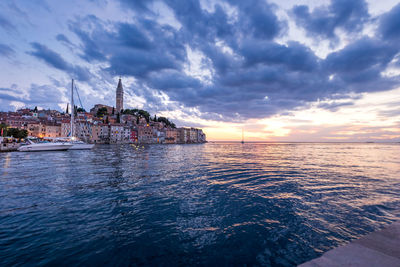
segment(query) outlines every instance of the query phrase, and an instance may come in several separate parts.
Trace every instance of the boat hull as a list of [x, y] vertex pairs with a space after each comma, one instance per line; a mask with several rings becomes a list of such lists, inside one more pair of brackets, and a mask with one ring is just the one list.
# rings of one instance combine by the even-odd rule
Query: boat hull
[[25, 145], [18, 148], [18, 151], [23, 152], [30, 152], [49, 151], [64, 151], [69, 149], [73, 146], [70, 144], [47, 144], [43, 145], [39, 144], [32, 144], [28, 145]]
[[69, 150], [89, 150], [93, 148], [94, 146], [94, 144], [72, 144], [72, 147], [69, 148]]

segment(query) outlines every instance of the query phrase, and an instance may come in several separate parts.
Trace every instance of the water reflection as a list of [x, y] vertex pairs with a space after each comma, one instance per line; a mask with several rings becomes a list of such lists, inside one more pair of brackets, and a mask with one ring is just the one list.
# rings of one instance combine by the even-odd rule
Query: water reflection
[[400, 157], [398, 144], [207, 144], [203, 145], [158, 145], [141, 147], [100, 145], [91, 151], [71, 151], [56, 153], [0, 153], [0, 164], [3, 168], [0, 184], [0, 248], [0, 265], [11, 265], [23, 261], [30, 264], [61, 264], [164, 265], [170, 263], [174, 265], [295, 265], [317, 256], [325, 250], [362, 235], [394, 220], [399, 214], [400, 195], [399, 189]]

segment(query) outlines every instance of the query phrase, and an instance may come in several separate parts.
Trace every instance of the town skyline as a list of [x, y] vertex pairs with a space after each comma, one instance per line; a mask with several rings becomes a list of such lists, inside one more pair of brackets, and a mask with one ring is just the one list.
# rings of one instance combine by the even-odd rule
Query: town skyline
[[209, 140], [241, 141], [242, 128], [247, 141], [303, 141], [307, 142], [352, 141], [362, 142], [375, 141], [400, 142], [400, 83], [399, 50], [400, 31], [398, 25], [400, 6], [397, 1], [344, 1], [336, 0], [314, 1], [306, 0], [296, 1], [256, 0], [251, 4], [239, 1], [193, 0], [180, 3], [172, 0], [136, 2], [122, 0], [81, 2], [71, 1], [56, 4], [48, 1], [5, 0], [0, 3], [0, 8], [6, 12], [0, 13], [0, 68], [0, 111], [16, 110], [23, 107], [39, 107], [64, 110], [69, 102], [69, 85], [72, 78], [76, 79], [85, 108], [101, 103], [115, 107], [115, 85], [121, 76], [124, 83], [124, 105], [128, 108], [144, 109], [158, 116], [168, 117], [177, 124], [203, 128]]

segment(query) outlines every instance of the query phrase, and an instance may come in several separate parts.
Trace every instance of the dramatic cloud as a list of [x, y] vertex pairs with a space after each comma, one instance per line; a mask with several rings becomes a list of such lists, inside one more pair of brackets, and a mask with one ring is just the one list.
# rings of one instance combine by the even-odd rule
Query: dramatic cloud
[[381, 19], [380, 28], [379, 28], [382, 35], [383, 39], [398, 40], [396, 41], [400, 40], [400, 4], [396, 5], [391, 11], [383, 15]]
[[367, 3], [363, 0], [354, 0], [350, 1], [344, 0], [332, 0], [329, 6], [326, 6], [315, 8], [311, 13], [308, 6], [302, 5], [298, 5], [293, 8], [292, 11], [298, 24], [305, 29], [310, 36], [316, 35], [323, 38], [333, 39], [337, 37], [336, 29], [341, 29], [350, 32], [358, 31], [362, 29], [364, 24], [369, 18], [368, 8]]
[[35, 42], [31, 44], [35, 51], [26, 52], [29, 54], [38, 58], [42, 60], [49, 65], [57, 69], [64, 71], [73, 75], [79, 80], [84, 81], [88, 81], [91, 77], [89, 70], [83, 67], [77, 66], [72, 65], [66, 62], [61, 56], [61, 55], [53, 51], [46, 46]]

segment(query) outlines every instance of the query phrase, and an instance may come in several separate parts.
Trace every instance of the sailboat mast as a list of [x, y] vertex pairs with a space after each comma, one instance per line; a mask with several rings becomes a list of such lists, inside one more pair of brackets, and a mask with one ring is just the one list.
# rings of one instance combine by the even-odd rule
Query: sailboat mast
[[71, 138], [75, 137], [74, 136], [74, 114], [75, 110], [74, 101], [74, 96], [73, 98], [74, 94], [73, 91], [74, 85], [74, 81], [72, 78], [71, 93], [71, 119], [70, 123], [71, 133]]

